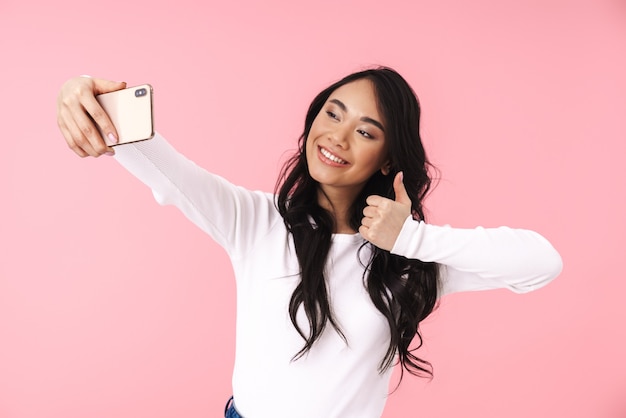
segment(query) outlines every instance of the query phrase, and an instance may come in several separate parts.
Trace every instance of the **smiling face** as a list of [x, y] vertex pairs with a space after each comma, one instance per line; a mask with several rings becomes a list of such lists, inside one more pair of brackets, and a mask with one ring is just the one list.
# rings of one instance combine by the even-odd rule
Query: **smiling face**
[[382, 169], [384, 175], [388, 173], [388, 156], [382, 115], [379, 113], [373, 83], [366, 79], [361, 79], [339, 87], [331, 94], [314, 120], [307, 138], [306, 147], [306, 155], [310, 176], [318, 182], [323, 192], [330, 197], [343, 196], [353, 201], [371, 176], [377, 171]]

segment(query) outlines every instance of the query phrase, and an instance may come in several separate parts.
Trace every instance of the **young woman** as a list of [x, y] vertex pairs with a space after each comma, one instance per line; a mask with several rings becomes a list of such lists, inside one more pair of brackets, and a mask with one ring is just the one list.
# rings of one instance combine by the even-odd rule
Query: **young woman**
[[420, 345], [419, 323], [430, 314], [439, 298], [451, 292], [503, 288], [522, 293], [536, 289], [551, 281], [561, 270], [561, 257], [543, 237], [532, 231], [501, 228], [454, 229], [425, 223], [422, 202], [430, 187], [429, 166], [419, 135], [420, 108], [413, 90], [398, 73], [388, 68], [376, 68], [352, 74], [322, 91], [309, 106], [298, 151], [285, 166], [274, 194], [250, 192], [206, 171], [184, 157], [158, 134], [150, 141], [107, 148], [93, 121], [114, 141], [116, 132], [93, 95], [123, 88], [124, 84], [83, 77], [71, 79], [63, 87], [58, 98], [58, 124], [70, 148], [81, 157], [113, 153], [122, 165], [151, 188], [158, 203], [175, 205], [192, 221], [226, 249], [234, 265], [237, 293], [236, 356], [233, 379], [234, 402], [227, 403], [227, 416], [252, 418], [303, 417], [380, 417], [386, 401], [393, 364], [398, 360], [404, 370], [417, 375], [431, 375], [430, 364], [409, 350], [410, 342]]

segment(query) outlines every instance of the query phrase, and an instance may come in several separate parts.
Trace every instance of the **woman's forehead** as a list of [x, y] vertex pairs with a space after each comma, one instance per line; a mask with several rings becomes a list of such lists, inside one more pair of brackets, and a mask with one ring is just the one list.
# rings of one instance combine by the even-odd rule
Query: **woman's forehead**
[[332, 102], [340, 101], [345, 107], [347, 112], [354, 113], [380, 119], [380, 115], [378, 109], [378, 102], [374, 85], [369, 79], [360, 79], [341, 86], [332, 92], [327, 101]]

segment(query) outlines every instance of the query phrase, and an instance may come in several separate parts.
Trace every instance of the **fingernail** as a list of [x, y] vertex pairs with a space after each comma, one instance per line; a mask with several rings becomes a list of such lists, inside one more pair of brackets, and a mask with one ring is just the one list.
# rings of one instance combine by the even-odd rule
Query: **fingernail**
[[118, 141], [117, 137], [112, 133], [110, 133], [108, 134], [108, 138], [112, 143], [116, 144]]
[[113, 151], [108, 151], [104, 153], [106, 154], [105, 155], [111, 156], [115, 155], [115, 152]]

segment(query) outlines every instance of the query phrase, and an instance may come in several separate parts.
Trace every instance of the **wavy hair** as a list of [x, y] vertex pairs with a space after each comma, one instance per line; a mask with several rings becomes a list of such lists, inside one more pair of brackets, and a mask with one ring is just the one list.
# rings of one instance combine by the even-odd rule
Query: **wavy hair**
[[[387, 176], [378, 171], [371, 177], [353, 203], [350, 212], [350, 225], [355, 231], [359, 228], [367, 197], [374, 194], [394, 199], [393, 179], [399, 171], [403, 171], [404, 185], [411, 200], [414, 218], [424, 220], [423, 201], [431, 186], [429, 168], [434, 168], [427, 160], [419, 133], [420, 108], [417, 96], [405, 80], [395, 70], [385, 67], [378, 67], [351, 74], [326, 88], [314, 98], [306, 114], [304, 131], [299, 139], [297, 151], [284, 165], [276, 186], [276, 204], [287, 228], [292, 235], [300, 268], [300, 280], [290, 299], [289, 312], [292, 323], [304, 340], [304, 347], [294, 356], [294, 361], [307, 353], [321, 336], [328, 322], [346, 340], [332, 312], [328, 296], [324, 272], [335, 224], [334, 216], [318, 204], [317, 195], [318, 183], [310, 176], [306, 158], [306, 144], [313, 121], [331, 94], [338, 88], [355, 80], [368, 79], [373, 83], [378, 107], [383, 116], [391, 170]], [[413, 352], [422, 346], [423, 341], [419, 329], [420, 322], [428, 316], [436, 306], [438, 295], [438, 265], [392, 254], [369, 243], [364, 243], [372, 248], [371, 257], [365, 268], [363, 280], [373, 304], [387, 320], [390, 332], [390, 341], [386, 354], [379, 364], [379, 372], [383, 372], [393, 365], [396, 354], [401, 365], [401, 381], [405, 370], [417, 376], [432, 377], [432, 365], [427, 361], [419, 358]], [[297, 324], [296, 315], [301, 306], [305, 311], [310, 328], [307, 333]], [[409, 346], [417, 336], [417, 344], [413, 349]]]

